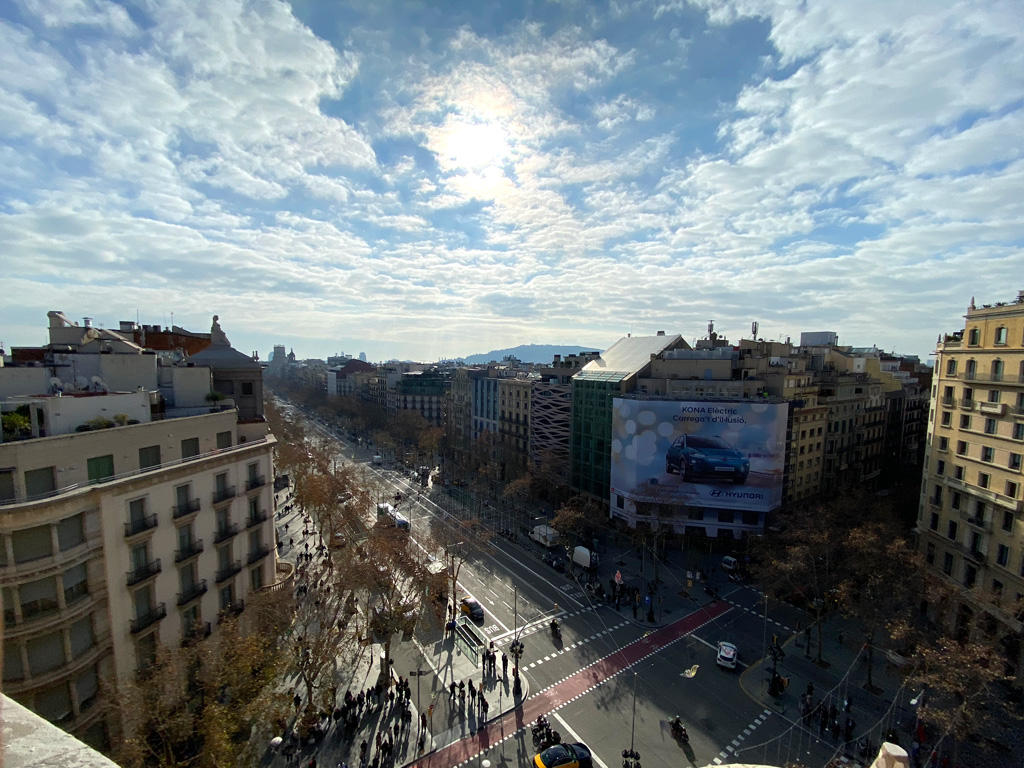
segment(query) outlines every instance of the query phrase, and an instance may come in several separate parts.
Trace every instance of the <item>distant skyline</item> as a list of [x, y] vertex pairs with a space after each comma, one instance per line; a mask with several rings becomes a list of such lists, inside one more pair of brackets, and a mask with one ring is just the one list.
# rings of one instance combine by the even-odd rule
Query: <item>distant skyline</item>
[[277, 342], [304, 358], [365, 351], [369, 360], [456, 358], [525, 343], [609, 346], [626, 334], [680, 333], [689, 341], [704, 335], [708, 321], [733, 341], [748, 337], [754, 320], [764, 338], [797, 340], [802, 331], [835, 330], [842, 343], [928, 357], [939, 333], [960, 329], [967, 304], [1012, 301], [1024, 286], [1024, 16], [1017, 1], [822, 2], [675, 0], [472, 2], [277, 0], [15, 0], [0, 5], [0, 243], [0, 339], [6, 347], [44, 344], [48, 309], [110, 326], [129, 319], [205, 332], [216, 313], [235, 348], [267, 358]]

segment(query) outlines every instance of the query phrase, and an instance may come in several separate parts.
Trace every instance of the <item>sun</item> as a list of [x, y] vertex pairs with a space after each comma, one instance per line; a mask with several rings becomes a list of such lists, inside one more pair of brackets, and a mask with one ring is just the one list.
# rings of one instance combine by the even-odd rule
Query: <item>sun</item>
[[509, 138], [505, 130], [499, 123], [491, 121], [468, 120], [457, 116], [449, 116], [439, 133], [436, 144], [436, 153], [440, 164], [446, 171], [459, 171], [480, 174], [492, 168], [501, 168], [509, 158], [510, 152]]

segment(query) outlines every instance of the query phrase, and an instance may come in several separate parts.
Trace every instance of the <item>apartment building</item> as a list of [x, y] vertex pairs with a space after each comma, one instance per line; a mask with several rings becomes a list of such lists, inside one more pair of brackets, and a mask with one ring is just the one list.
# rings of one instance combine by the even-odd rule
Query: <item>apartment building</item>
[[[273, 522], [273, 440], [260, 417], [242, 421], [232, 400], [207, 399], [217, 375], [208, 367], [182, 367], [174, 374], [152, 368], [156, 357], [118, 333], [74, 324], [58, 313], [51, 313], [51, 344], [31, 364], [0, 367], [0, 408], [5, 416], [0, 455], [0, 573], [4, 614], [3, 684], [6, 694], [101, 749], [117, 732], [117, 720], [99, 699], [106, 687], [128, 679], [151, 661], [158, 647], [196, 642], [215, 632], [219, 619], [242, 610], [247, 595], [274, 581], [276, 571]], [[98, 370], [116, 371], [120, 382], [141, 382], [126, 392], [108, 391], [86, 376], [87, 390], [77, 388], [75, 372]], [[165, 379], [179, 384], [166, 391], [146, 385]]]
[[[1015, 634], [1020, 633], [1024, 616], [1024, 472], [1024, 290], [1015, 301], [976, 306], [972, 299], [963, 330], [939, 337], [927, 437], [925, 466], [918, 520], [919, 547], [930, 567], [959, 587], [963, 601], [958, 619], [964, 629], [985, 615], [998, 620]], [[1020, 664], [1020, 643], [1007, 643], [1007, 667], [1016, 673]]]
[[524, 473], [527, 468], [529, 455], [530, 418], [532, 394], [532, 379], [528, 376], [499, 379], [498, 393], [499, 399], [499, 430], [501, 450], [502, 479], [507, 482]]
[[562, 477], [567, 477], [569, 470], [569, 447], [572, 413], [572, 378], [586, 364], [599, 357], [599, 352], [587, 352], [576, 355], [555, 356], [550, 366], [538, 366], [535, 370], [536, 377], [531, 380], [529, 463], [545, 462], [547, 471]]

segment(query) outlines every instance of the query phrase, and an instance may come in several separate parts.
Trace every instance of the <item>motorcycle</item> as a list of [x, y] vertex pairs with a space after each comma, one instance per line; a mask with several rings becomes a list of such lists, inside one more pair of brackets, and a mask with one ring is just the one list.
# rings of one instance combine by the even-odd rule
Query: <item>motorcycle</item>
[[683, 744], [689, 744], [689, 739], [686, 728], [678, 718], [675, 718], [670, 724], [672, 737]]
[[561, 640], [561, 630], [559, 625], [557, 621], [553, 620], [550, 625], [551, 629], [552, 637], [556, 640]]

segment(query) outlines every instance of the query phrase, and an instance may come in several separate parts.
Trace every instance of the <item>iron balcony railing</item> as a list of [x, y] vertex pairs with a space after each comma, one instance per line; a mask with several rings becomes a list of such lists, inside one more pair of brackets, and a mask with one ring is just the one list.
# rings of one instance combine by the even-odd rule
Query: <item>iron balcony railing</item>
[[246, 491], [251, 491], [263, 486], [266, 482], [264, 476], [254, 476], [256, 477], [251, 477], [246, 480]]
[[147, 562], [126, 573], [127, 586], [131, 587], [136, 585], [149, 578], [153, 577], [161, 572], [161, 560], [158, 558]]
[[216, 531], [214, 541], [218, 544], [223, 542], [239, 533], [239, 529], [237, 525], [233, 523], [228, 523], [225, 525], [219, 526]]
[[235, 497], [236, 491], [234, 486], [227, 486], [229, 487], [218, 488], [213, 494], [213, 503], [216, 504], [227, 501]]
[[174, 557], [176, 564], [202, 553], [204, 549], [204, 545], [202, 539], [196, 539], [176, 550]]
[[216, 583], [220, 583], [239, 573], [242, 567], [241, 562], [237, 560], [220, 569], [216, 572], [215, 579]]
[[266, 510], [256, 510], [248, 515], [246, 527], [250, 528], [260, 524], [266, 521], [268, 517]]
[[172, 507], [172, 515], [174, 519], [177, 519], [192, 513], [197, 512], [200, 508], [201, 504], [199, 498], [193, 498], [183, 504]]
[[206, 578], [198, 581], [177, 595], [177, 605], [182, 606], [200, 597], [208, 591], [207, 582]]
[[130, 621], [130, 633], [136, 634], [167, 616], [166, 603], [161, 603], [156, 606], [145, 613]]
[[157, 526], [157, 515], [155, 514], [145, 515], [138, 518], [130, 520], [125, 523], [125, 536], [130, 537], [154, 528]]
[[270, 550], [266, 545], [261, 545], [261, 546], [249, 553], [247, 561], [250, 565], [255, 563], [264, 558], [269, 554]]

